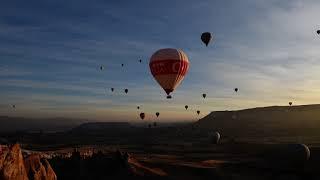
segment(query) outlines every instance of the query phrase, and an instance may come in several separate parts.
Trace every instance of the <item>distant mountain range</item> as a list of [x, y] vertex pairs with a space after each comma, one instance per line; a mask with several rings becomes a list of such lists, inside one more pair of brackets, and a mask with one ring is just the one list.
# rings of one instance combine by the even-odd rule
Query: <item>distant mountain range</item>
[[77, 119], [57, 118], [32, 118], [16, 117], [0, 116], [0, 132], [5, 132], [26, 131], [41, 131], [39, 130], [48, 131], [66, 131], [64, 130], [70, 129], [86, 121]]
[[[316, 136], [320, 136], [320, 105], [303, 105], [299, 106], [278, 106], [262, 107], [233, 111], [215, 111], [193, 124], [196, 129], [203, 129], [203, 132], [215, 130], [227, 134], [257, 136], [273, 135], [296, 136], [303, 135]], [[41, 119], [35, 119], [15, 117], [0, 116], [0, 132], [29, 131], [66, 131], [78, 133], [91, 132], [97, 133], [104, 132], [110, 133], [113, 132], [136, 132], [138, 127], [145, 127], [147, 126], [132, 125], [127, 122], [91, 122], [83, 120], [61, 118]], [[179, 125], [171, 125], [177, 127], [182, 126], [183, 124]]]
[[316, 136], [320, 135], [320, 105], [315, 105], [287, 106], [279, 106], [261, 107], [236, 111], [218, 111], [212, 112], [208, 115], [195, 123], [195, 126], [201, 129], [212, 129], [220, 131], [228, 134], [245, 135], [263, 136], [267, 134], [282, 135], [295, 135], [299, 136], [300, 134], [307, 135], [312, 135]]

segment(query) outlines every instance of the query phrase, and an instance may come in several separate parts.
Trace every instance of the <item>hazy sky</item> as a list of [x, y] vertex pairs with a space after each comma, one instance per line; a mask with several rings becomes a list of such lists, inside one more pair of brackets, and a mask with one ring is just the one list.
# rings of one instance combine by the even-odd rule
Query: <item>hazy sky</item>
[[[0, 10], [0, 115], [43, 117], [67, 117], [114, 121], [119, 120], [139, 121], [137, 107], [138, 104], [147, 115], [147, 120], [154, 119], [156, 110], [160, 112], [160, 121], [197, 119], [196, 109], [200, 109], [202, 116], [213, 110], [240, 109], [259, 106], [287, 105], [290, 100], [295, 104], [311, 104], [320, 102], [320, 37], [315, 32], [320, 26], [320, 0], [277, 0], [232, 0], [228, 1], [198, 0], [166, 0], [152, 1], [148, 0], [126, 1], [117, 0], [111, 1], [57, 0], [19, 1], [11, 0], [1, 3]], [[150, 56], [158, 49], [167, 47], [183, 49], [190, 59], [190, 69], [183, 82], [173, 94], [174, 99], [168, 101], [164, 92], [152, 77], [148, 64]], [[200, 36], [203, 31], [213, 32], [214, 41], [207, 48], [201, 43]], [[201, 97], [201, 93], [208, 93], [205, 101]], [[123, 89], [129, 88], [129, 93], [125, 96]], [[105, 67], [105, 71], [99, 71], [100, 64]], [[232, 89], [239, 87], [239, 91], [236, 95]], [[190, 111], [185, 111], [184, 107], [188, 103]], [[115, 87], [115, 92], [111, 94], [110, 87]], [[11, 108], [11, 104], [16, 104], [16, 109]], [[141, 57], [143, 64], [138, 62]], [[120, 67], [123, 62], [125, 67]]]

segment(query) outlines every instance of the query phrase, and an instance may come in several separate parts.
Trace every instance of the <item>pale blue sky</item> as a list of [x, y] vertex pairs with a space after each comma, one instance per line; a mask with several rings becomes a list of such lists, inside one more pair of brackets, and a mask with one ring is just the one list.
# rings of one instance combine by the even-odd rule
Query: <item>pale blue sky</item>
[[[316, 0], [267, 1], [251, 0], [212, 1], [174, 0], [156, 1], [145, 0], [137, 1], [86, 1], [82, 0], [66, 1], [10, 1], [0, 3], [0, 114], [14, 116], [51, 117], [67, 117], [114, 121], [118, 120], [139, 121], [136, 105], [140, 105], [147, 115], [147, 119], [154, 119], [154, 112], [159, 111], [161, 120], [185, 120], [196, 119], [195, 109], [200, 109], [203, 116], [213, 110], [237, 109], [271, 105], [286, 105], [290, 100], [297, 104], [319, 103], [320, 99], [320, 57], [320, 38], [315, 32], [320, 26], [320, 2]], [[188, 56], [190, 63], [190, 70], [183, 82], [173, 94], [174, 98], [169, 101], [165, 99], [165, 93], [154, 80], [149, 71], [148, 62], [152, 53], [158, 49], [167, 47], [183, 49]], [[207, 47], [200, 42], [200, 34], [205, 31], [213, 32], [214, 42]], [[201, 98], [201, 93], [207, 93], [207, 100]], [[191, 107], [187, 113], [184, 108], [185, 103]], [[99, 71], [99, 65], [105, 66], [105, 71]], [[126, 88], [130, 89], [127, 96], [122, 91]], [[233, 91], [234, 86], [240, 90], [236, 95]], [[115, 93], [110, 92], [110, 87], [115, 87]], [[13, 110], [10, 104], [16, 104], [17, 108]], [[143, 64], [137, 62], [141, 57]], [[120, 67], [122, 63], [126, 64], [124, 68]]]

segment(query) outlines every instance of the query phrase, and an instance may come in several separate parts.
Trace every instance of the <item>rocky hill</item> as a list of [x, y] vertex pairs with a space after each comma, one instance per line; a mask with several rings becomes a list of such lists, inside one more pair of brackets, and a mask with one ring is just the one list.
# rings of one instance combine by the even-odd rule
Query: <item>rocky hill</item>
[[212, 112], [208, 115], [195, 123], [195, 126], [201, 129], [212, 129], [220, 131], [228, 134], [245, 135], [255, 136], [276, 135], [297, 135], [301, 134], [306, 135], [320, 135], [320, 133], [318, 130], [320, 127], [320, 105], [303, 105], [301, 106], [276, 106], [256, 108], [242, 110], [236, 111], [218, 111]]
[[9, 146], [4, 146], [0, 145], [0, 179], [3, 180], [56, 180], [57, 178], [55, 173], [46, 159], [42, 159], [37, 155], [31, 155], [24, 158], [22, 154], [20, 146], [17, 144]]

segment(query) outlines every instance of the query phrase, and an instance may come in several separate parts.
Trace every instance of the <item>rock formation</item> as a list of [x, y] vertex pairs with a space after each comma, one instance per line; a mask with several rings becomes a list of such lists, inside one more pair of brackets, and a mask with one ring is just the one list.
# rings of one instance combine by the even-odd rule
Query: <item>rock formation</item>
[[20, 145], [16, 144], [8, 147], [5, 146], [1, 148], [0, 155], [0, 179], [3, 180], [56, 180], [57, 178], [55, 173], [46, 159], [41, 159], [39, 155], [30, 155], [24, 160], [21, 150]]

